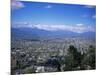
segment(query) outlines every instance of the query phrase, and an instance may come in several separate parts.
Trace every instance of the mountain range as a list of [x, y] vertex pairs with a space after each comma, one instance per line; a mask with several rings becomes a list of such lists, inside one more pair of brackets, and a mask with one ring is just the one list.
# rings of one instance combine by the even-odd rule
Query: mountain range
[[59, 31], [48, 31], [40, 29], [34, 28], [11, 28], [11, 38], [24, 39], [31, 39], [44, 38], [63, 38], [70, 37], [68, 38], [75, 37], [80, 37], [91, 38], [95, 38], [96, 33], [94, 32], [90, 32], [78, 33], [65, 30], [67, 31], [64, 30], [63, 32], [63, 30]]

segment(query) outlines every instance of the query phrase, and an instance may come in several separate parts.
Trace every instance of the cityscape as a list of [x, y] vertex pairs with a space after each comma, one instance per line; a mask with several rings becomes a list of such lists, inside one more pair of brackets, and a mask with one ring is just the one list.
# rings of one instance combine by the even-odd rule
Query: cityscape
[[24, 74], [39, 73], [58, 72], [72, 71], [85, 70], [95, 70], [96, 68], [96, 6], [89, 5], [85, 5], [65, 4], [56, 3], [36, 2], [18, 1], [12, 0], [11, 3], [11, 75]]

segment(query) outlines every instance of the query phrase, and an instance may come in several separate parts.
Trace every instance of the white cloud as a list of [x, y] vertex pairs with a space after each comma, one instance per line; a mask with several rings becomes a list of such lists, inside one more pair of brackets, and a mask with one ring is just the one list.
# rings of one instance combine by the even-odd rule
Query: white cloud
[[93, 15], [92, 18], [95, 19], [96, 17], [96, 15]]
[[83, 7], [88, 8], [95, 8], [97, 6], [90, 5], [86, 5]]
[[51, 5], [47, 5], [46, 7], [45, 5], [45, 8], [49, 8], [48, 9], [53, 7]]
[[21, 2], [17, 0], [11, 0], [11, 8], [13, 9], [17, 9], [25, 7], [25, 5]]
[[90, 16], [86, 14], [85, 14], [81, 16], [84, 18], [86, 18]]
[[90, 31], [95, 32], [95, 27], [85, 25], [80, 23], [81, 24], [71, 25], [47, 25], [35, 24], [24, 22], [20, 22], [18, 23], [14, 23], [12, 26], [12, 27], [19, 28], [23, 27], [34, 28], [40, 29], [48, 31], [60, 31], [58, 30], [66, 31], [70, 31], [78, 33], [82, 33]]
[[81, 16], [84, 18], [89, 18], [96, 19], [96, 15], [92, 15], [88, 14], [90, 15], [85, 14]]
[[83, 24], [79, 23], [80, 24], [75, 24], [78, 26], [83, 26]]

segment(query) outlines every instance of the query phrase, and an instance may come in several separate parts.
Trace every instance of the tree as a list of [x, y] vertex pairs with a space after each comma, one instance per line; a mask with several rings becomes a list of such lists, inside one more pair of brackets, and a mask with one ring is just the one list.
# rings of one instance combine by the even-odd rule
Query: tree
[[85, 56], [83, 61], [85, 65], [92, 67], [91, 68], [91, 69], [95, 69], [96, 67], [96, 53], [95, 49], [91, 44], [88, 49], [88, 51]]
[[[72, 45], [70, 45], [68, 51], [68, 53], [65, 59], [65, 66], [64, 70], [68, 71], [69, 70], [74, 70], [83, 69], [82, 63], [81, 65], [84, 55], [81, 54], [81, 52], [78, 52], [77, 48]], [[78, 68], [79, 67], [81, 68]]]

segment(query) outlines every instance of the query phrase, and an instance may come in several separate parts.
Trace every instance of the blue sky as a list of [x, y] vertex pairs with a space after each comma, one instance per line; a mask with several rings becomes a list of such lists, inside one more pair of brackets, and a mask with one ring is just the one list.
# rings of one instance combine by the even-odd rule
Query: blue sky
[[13, 0], [12, 1], [11, 7], [12, 9], [11, 19], [12, 21], [12, 26], [19, 27], [36, 27], [40, 29], [51, 30], [58, 30], [56, 29], [61, 30], [67, 30], [69, 29], [70, 31], [79, 32], [79, 33], [87, 31], [95, 31], [96, 21], [96, 13], [95, 9], [96, 10], [95, 6], [84, 5], [80, 5], [64, 4], [51, 3], [31, 2], [19, 2], [19, 1], [17, 2]]

